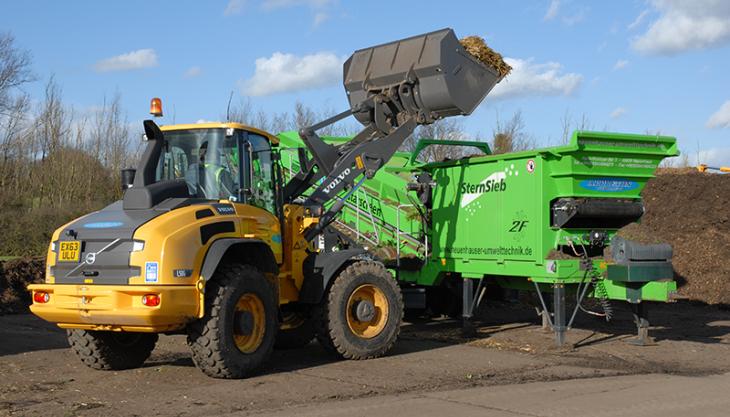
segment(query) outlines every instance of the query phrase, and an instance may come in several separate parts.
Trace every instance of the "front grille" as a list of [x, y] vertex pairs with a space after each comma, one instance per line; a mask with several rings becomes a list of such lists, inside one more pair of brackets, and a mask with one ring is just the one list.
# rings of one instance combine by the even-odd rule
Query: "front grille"
[[78, 284], [85, 283], [87, 279], [92, 279], [94, 284], [128, 284], [129, 277], [140, 276], [140, 268], [128, 265], [133, 244], [132, 240], [119, 239], [115, 243], [115, 239], [94, 239], [84, 240], [80, 238], [82, 242], [80, 262], [57, 262], [55, 266], [51, 268], [51, 273], [55, 278], [55, 283], [66, 284]]

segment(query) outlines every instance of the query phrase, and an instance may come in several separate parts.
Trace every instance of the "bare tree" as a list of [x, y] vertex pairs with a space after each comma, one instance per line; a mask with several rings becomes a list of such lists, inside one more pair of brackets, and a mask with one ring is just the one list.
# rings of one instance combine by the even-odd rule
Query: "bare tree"
[[229, 103], [227, 112], [226, 117], [223, 117], [224, 120], [248, 125], [252, 123], [255, 111], [254, 110], [249, 99], [245, 98], [246, 99], [240, 99], [238, 103]]
[[296, 129], [301, 129], [312, 125], [317, 122], [318, 116], [312, 109], [298, 101], [295, 103], [294, 116], [294, 122]]
[[[241, 99], [238, 104], [232, 104], [228, 109], [228, 120], [244, 124], [276, 134], [284, 131], [297, 130], [312, 125], [333, 116], [335, 113], [332, 109], [316, 110], [298, 101], [296, 102], [292, 113], [286, 112], [267, 112], [252, 105], [249, 98]], [[322, 136], [348, 136], [353, 135], [360, 129], [356, 126], [343, 121], [319, 130], [317, 133]]]
[[[560, 144], [569, 144], [573, 131], [585, 131], [594, 130], [595, 128], [594, 124], [592, 123], [587, 115], [583, 113], [578, 121], [573, 121], [570, 111], [566, 109], [564, 114], [561, 118], [561, 140]], [[606, 131], [608, 127], [604, 126], [603, 130]]]
[[35, 79], [30, 69], [31, 61], [30, 55], [28, 51], [19, 49], [14, 45], [15, 41], [13, 36], [10, 33], [0, 34], [0, 114], [5, 114], [12, 109], [15, 101], [13, 97], [13, 91], [25, 84]]
[[11, 173], [16, 170], [17, 159], [23, 154], [21, 142], [24, 133], [27, 114], [30, 100], [29, 96], [24, 94], [16, 97], [14, 103], [8, 109], [6, 114], [0, 118], [0, 151], [0, 190], [5, 189], [10, 179]]
[[492, 145], [492, 154], [499, 154], [519, 151], [529, 149], [534, 146], [534, 141], [526, 132], [526, 127], [520, 110], [517, 110], [510, 119], [505, 122], [501, 120], [497, 112], [496, 125], [493, 132]]
[[[463, 124], [461, 120], [452, 118], [439, 120], [432, 124], [419, 126], [413, 134], [401, 145], [401, 150], [411, 152], [415, 150], [418, 142], [422, 139], [461, 140], [467, 140], [468, 138], [463, 128]], [[418, 159], [425, 162], [434, 162], [461, 158], [466, 155], [464, 147], [445, 145], [433, 145], [424, 149], [420, 154]]]
[[95, 152], [95, 156], [100, 160], [103, 165], [111, 170], [116, 175], [123, 167], [127, 166], [131, 156], [130, 147], [130, 137], [129, 126], [126, 117], [122, 112], [121, 107], [121, 95], [117, 92], [109, 102], [104, 96], [102, 107], [95, 110], [93, 117], [93, 122], [91, 128], [91, 142]]
[[560, 144], [568, 144], [570, 140], [571, 131], [572, 123], [572, 117], [570, 113], [569, 109], [566, 109], [561, 119], [561, 140]]
[[14, 37], [10, 33], [0, 34], [0, 201], [5, 199], [1, 194], [11, 190], [6, 189], [14, 179], [15, 173], [21, 166], [18, 159], [24, 151], [21, 142], [23, 137], [26, 119], [30, 101], [29, 96], [21, 91], [22, 86], [34, 79], [30, 68], [31, 60], [29, 52], [19, 49], [15, 45]]

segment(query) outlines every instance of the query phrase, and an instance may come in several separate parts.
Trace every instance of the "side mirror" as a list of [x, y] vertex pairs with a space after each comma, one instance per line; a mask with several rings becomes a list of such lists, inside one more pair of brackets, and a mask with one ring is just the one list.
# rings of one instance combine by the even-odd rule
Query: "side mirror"
[[136, 169], [132, 168], [126, 168], [121, 170], [121, 182], [122, 192], [123, 192], [132, 187], [136, 173]]

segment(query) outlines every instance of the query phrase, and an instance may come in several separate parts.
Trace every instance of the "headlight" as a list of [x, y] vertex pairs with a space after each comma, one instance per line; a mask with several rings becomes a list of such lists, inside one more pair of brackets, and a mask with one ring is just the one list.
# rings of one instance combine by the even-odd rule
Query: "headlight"
[[144, 249], [144, 241], [133, 241], [133, 243], [132, 252], [136, 252], [141, 251]]
[[55, 241], [53, 242], [51, 242], [51, 250], [52, 252], [56, 252], [56, 248], [57, 246]]

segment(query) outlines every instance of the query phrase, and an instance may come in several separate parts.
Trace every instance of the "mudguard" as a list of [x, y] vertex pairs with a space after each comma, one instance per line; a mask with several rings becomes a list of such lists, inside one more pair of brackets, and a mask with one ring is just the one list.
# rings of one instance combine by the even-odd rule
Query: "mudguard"
[[[257, 253], [254, 255], [264, 255], [262, 256], [251, 256], [250, 259], [255, 260], [254, 265], [259, 267], [264, 273], [278, 273], [278, 267], [275, 261], [273, 254], [266, 243], [257, 239], [233, 238], [225, 238], [214, 241], [205, 256], [200, 276], [204, 281], [208, 281], [213, 275], [218, 265], [226, 254], [233, 246], [241, 244], [247, 246], [268, 249], [262, 253]], [[250, 257], [245, 256], [240, 258], [243, 260]]]
[[304, 263], [304, 281], [300, 293], [299, 302], [309, 304], [315, 304], [320, 302], [331, 280], [344, 268], [351, 263], [360, 260], [372, 258], [366, 250], [359, 248], [354, 248], [334, 252], [316, 253], [311, 254]]

